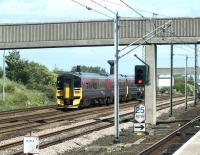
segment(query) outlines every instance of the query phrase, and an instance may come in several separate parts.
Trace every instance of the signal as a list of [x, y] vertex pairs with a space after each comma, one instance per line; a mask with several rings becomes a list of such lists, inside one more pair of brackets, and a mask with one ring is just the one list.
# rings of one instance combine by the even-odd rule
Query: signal
[[143, 86], [148, 83], [149, 79], [148, 81], [149, 67], [146, 65], [136, 65], [135, 68], [135, 84], [139, 86]]

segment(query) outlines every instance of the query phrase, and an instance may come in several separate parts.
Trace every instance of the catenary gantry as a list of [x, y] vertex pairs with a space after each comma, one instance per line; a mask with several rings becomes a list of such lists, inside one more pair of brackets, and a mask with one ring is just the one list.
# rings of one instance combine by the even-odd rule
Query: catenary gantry
[[[103, 21], [80, 21], [72, 22], [38, 23], [32, 23], [4, 24], [0, 24], [0, 49], [8, 49], [31, 48], [36, 48], [59, 47], [71, 47], [94, 46], [106, 46], [113, 45], [114, 33], [114, 22], [111, 20], [105, 20]], [[171, 18], [149, 19], [120, 19], [120, 44], [125, 45], [137, 40], [161, 25], [172, 19], [171, 25], [168, 29], [158, 34], [150, 40], [149, 39], [148, 43], [162, 44], [167, 44], [172, 42], [181, 44], [186, 43], [197, 43], [200, 39], [200, 17], [195, 18]]]

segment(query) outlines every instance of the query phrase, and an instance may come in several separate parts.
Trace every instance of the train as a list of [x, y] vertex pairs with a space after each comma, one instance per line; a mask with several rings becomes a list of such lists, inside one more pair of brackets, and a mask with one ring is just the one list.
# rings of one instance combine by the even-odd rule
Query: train
[[[114, 76], [110, 74], [87, 73], [81, 72], [66, 72], [61, 74], [57, 77], [56, 88], [56, 98], [58, 107], [78, 109], [80, 109], [84, 107], [96, 105], [101, 105], [103, 104], [108, 105], [114, 102]], [[135, 99], [138, 92], [138, 89], [135, 84], [134, 80], [134, 76], [119, 75], [119, 100], [122, 101], [127, 101]]]

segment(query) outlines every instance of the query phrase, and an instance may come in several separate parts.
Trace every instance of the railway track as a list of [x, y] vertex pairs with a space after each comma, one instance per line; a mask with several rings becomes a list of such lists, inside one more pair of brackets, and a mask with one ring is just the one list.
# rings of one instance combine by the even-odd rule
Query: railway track
[[[157, 111], [170, 107], [169, 103], [161, 103], [156, 106]], [[184, 100], [185, 102], [185, 99], [183, 98], [179, 100], [178, 100], [174, 102], [173, 101], [173, 106], [175, 106], [183, 103]], [[193, 97], [189, 97], [187, 100], [189, 103], [189, 101], [193, 101], [194, 100]]]
[[[1, 118], [0, 119], [0, 125], [3, 124], [8, 123], [12, 123], [26, 121], [32, 118], [36, 119], [42, 117], [44, 116], [42, 115], [56, 115], [60, 113], [55, 112], [57, 108], [57, 106], [55, 105], [51, 105], [49, 106], [35, 107], [23, 109], [12, 110], [8, 111], [1, 111], [0, 114]], [[165, 97], [158, 97], [158, 100], [161, 100], [166, 99], [166, 95]], [[41, 114], [44, 113], [46, 114]]]
[[[146, 149], [139, 153], [138, 155], [146, 155], [163, 154], [172, 154], [179, 148], [190, 138], [199, 131], [200, 121], [200, 115], [199, 115], [188, 122], [174, 131], [169, 134]], [[164, 150], [163, 152], [163, 148], [165, 148]]]
[[[22, 144], [22, 140], [17, 142], [4, 145], [2, 145], [0, 146], [0, 150], [8, 149], [9, 148], [13, 146], [21, 145]], [[166, 103], [168, 104], [164, 104], [166, 105], [161, 107], [161, 104], [158, 105], [159, 109], [160, 110], [164, 109], [168, 107], [169, 107], [169, 103]], [[50, 134], [42, 135], [41, 134], [40, 138], [48, 138], [46, 137], [51, 136], [55, 134], [53, 133], [48, 133]], [[177, 102], [174, 102], [174, 106], [175, 105], [183, 103], [184, 99], [181, 99], [177, 100]], [[90, 132], [99, 130], [105, 127], [100, 128], [102, 127], [95, 129], [93, 129], [91, 130], [85, 133], [85, 134], [90, 133]], [[114, 113], [113, 112], [113, 108], [109, 107], [106, 107], [111, 110], [107, 112], [110, 114]], [[48, 147], [49, 145], [53, 145], [56, 143], [52, 142], [50, 143], [52, 144], [44, 144], [44, 147]], [[80, 113], [76, 115], [78, 116], [72, 116], [76, 118], [77, 117], [84, 117], [84, 115], [81, 116], [80, 114]], [[123, 115], [130, 115], [130, 113], [132, 117], [133, 116], [133, 112], [126, 114]], [[96, 122], [101, 123], [103, 122], [105, 125], [105, 121], [95, 121]], [[79, 133], [77, 136], [77, 137], [81, 135], [84, 135], [84, 133]], [[59, 131], [59, 134], [62, 135], [61, 133], [63, 132], [67, 132], [65, 131]], [[95, 112], [99, 113], [101, 111], [102, 113], [102, 109], [100, 111], [98, 110]], [[80, 127], [74, 127], [73, 130], [77, 129], [78, 128]], [[43, 148], [43, 144], [39, 146], [41, 147], [39, 148]], [[89, 115], [93, 115], [90, 111], [89, 114]], [[67, 139], [64, 140], [64, 139], [61, 141], [66, 141]], [[105, 126], [106, 129], [109, 126]], [[113, 124], [111, 125], [110, 123], [108, 124], [112, 126]], [[88, 124], [85, 126], [89, 126]], [[126, 106], [128, 105], [123, 104]], [[103, 108], [104, 107], [99, 107], [101, 108]], [[121, 107], [123, 105], [122, 103]], [[132, 103], [131, 106], [133, 106]], [[106, 113], [102, 114], [105, 115], [105, 114]], [[93, 110], [94, 112], [94, 109]]]
[[[14, 132], [18, 130], [26, 130], [26, 132], [27, 132], [34, 129], [32, 128], [36, 128], [42, 126], [43, 126], [49, 123], [60, 122], [69, 120], [70, 121], [79, 118], [83, 118], [84, 116], [91, 115], [91, 111], [93, 115], [95, 114], [99, 116], [102, 115], [106, 114], [108, 115], [112, 113], [113, 109], [113, 105], [106, 107], [97, 107], [89, 109], [85, 109], [80, 111], [70, 111], [67, 113], [62, 113], [59, 111], [55, 111], [42, 114], [35, 114], [37, 115], [32, 114], [25, 116], [27, 117], [22, 116], [16, 117], [17, 116], [10, 118], [0, 119], [0, 134], [2, 134]], [[122, 104], [121, 103], [120, 108], [127, 108], [131, 106], [137, 102], [130, 102], [132, 103]], [[161, 110], [163, 105], [164, 106], [163, 109], [164, 108], [169, 105], [168, 103], [164, 104], [159, 103], [157, 109], [161, 108]], [[180, 99], [178, 103], [175, 104], [178, 104], [184, 100]]]
[[8, 110], [4, 111], [0, 111], [0, 116], [10, 115], [13, 114], [22, 113], [23, 111], [23, 113], [27, 112], [31, 112], [43, 109], [55, 109], [58, 107], [55, 105], [48, 105], [46, 106], [40, 106], [28, 108], [20, 109]]
[[[16, 136], [23, 135], [30, 131], [34, 131], [34, 130], [38, 131], [37, 128], [50, 124], [60, 122], [60, 123], [68, 121], [69, 123], [74, 120], [83, 120], [84, 118], [87, 119], [93, 119], [91, 118], [107, 115], [109, 115], [113, 113], [113, 105], [105, 107], [97, 107], [89, 109], [85, 109], [78, 111], [70, 111], [66, 113], [63, 113], [63, 112], [57, 115], [51, 115], [46, 117], [32, 118], [24, 122], [24, 121], [17, 122], [17, 124], [10, 123], [6, 124], [0, 124], [0, 138], [1, 140], [5, 140], [4, 136], [5, 137], [13, 137], [13, 135], [18, 135]], [[126, 108], [133, 107], [133, 102], [131, 103], [125, 104], [121, 104], [120, 107], [122, 110]]]
[[[83, 119], [84, 117], [88, 117], [89, 115], [92, 119], [94, 115], [101, 116], [105, 115], [109, 115], [113, 113], [113, 108], [111, 107], [103, 107], [101, 108], [96, 109], [92, 109], [85, 111], [77, 111], [73, 113], [74, 112], [66, 113], [62, 113], [58, 115], [48, 117], [38, 118], [40, 119], [33, 118], [27, 121], [28, 122], [23, 122], [20, 124], [18, 124], [14, 125], [10, 124], [7, 126], [0, 127], [0, 134], [3, 134], [12, 132], [16, 131], [20, 129], [20, 130], [24, 130], [28, 131], [33, 130], [33, 128], [39, 127], [43, 125], [49, 124], [50, 123], [66, 121], [71, 121], [79, 118]], [[122, 110], [130, 107], [134, 103], [132, 103], [128, 104], [120, 105], [120, 107]]]
[[[42, 141], [41, 145], [40, 143], [40, 148], [43, 149], [53, 145], [55, 145], [63, 142], [69, 140], [91, 133], [91, 132], [101, 130], [106, 128], [111, 127], [114, 125], [114, 117], [109, 117], [111, 118], [101, 119], [103, 120], [98, 120], [87, 123], [77, 126], [72, 127], [58, 131], [45, 134], [39, 136], [40, 141]], [[17, 142], [8, 144], [0, 147], [1, 151], [3, 149], [7, 149], [11, 147], [17, 147], [23, 144], [23, 141], [19, 141]], [[128, 116], [133, 114], [132, 112], [130, 113], [128, 113], [120, 115], [121, 119], [120, 118], [120, 123], [127, 121], [127, 115]], [[19, 155], [22, 154], [24, 152], [20, 151], [13, 154]], [[128, 119], [132, 119], [133, 117], [128, 118]], [[18, 150], [20, 148], [17, 148], [17, 149]], [[66, 133], [68, 134], [65, 134]], [[61, 135], [63, 136], [60, 136]], [[52, 137], [54, 138], [51, 138]], [[22, 148], [21, 149], [22, 151]]]
[[[0, 111], [0, 116], [13, 115], [15, 115], [19, 113], [28, 113], [26, 112], [30, 113], [38, 110], [49, 109], [56, 109], [58, 108], [57, 105], [49, 105], [45, 106], [33, 107], [29, 108], [17, 109], [12, 110]], [[160, 100], [164, 100], [170, 98], [167, 96], [158, 96], [157, 98], [158, 102]]]

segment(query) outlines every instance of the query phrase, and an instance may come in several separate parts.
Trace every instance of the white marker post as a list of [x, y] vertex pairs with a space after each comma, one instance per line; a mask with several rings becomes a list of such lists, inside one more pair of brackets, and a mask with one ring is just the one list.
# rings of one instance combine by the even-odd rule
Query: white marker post
[[145, 106], [144, 104], [138, 104], [140, 105], [136, 105], [134, 109], [134, 132], [145, 132], [145, 121], [146, 117]]

